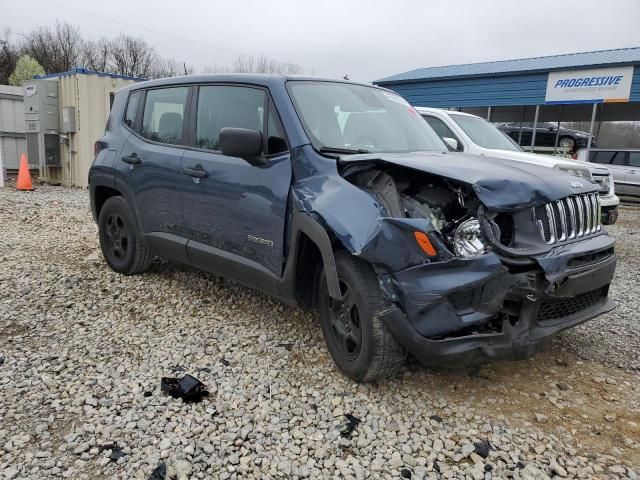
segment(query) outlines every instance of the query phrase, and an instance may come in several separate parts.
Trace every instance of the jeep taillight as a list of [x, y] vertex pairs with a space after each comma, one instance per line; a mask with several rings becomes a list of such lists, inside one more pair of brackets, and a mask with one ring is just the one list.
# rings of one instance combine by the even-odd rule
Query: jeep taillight
[[105, 149], [107, 145], [106, 144], [106, 143], [100, 141], [96, 141], [94, 144], [94, 159], [97, 158], [97, 157], [101, 150]]

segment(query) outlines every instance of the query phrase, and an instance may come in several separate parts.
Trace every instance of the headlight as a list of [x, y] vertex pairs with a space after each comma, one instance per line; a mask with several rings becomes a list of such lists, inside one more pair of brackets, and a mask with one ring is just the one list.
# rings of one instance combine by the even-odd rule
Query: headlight
[[467, 257], [475, 256], [483, 254], [487, 247], [482, 234], [480, 224], [477, 219], [472, 218], [460, 224], [456, 230], [455, 229], [453, 244], [455, 253], [460, 256]]
[[560, 170], [569, 174], [575, 176], [588, 179], [589, 180], [593, 180], [590, 171], [586, 168], [581, 167], [578, 165], [572, 166], [574, 165], [557, 165], [553, 168]]

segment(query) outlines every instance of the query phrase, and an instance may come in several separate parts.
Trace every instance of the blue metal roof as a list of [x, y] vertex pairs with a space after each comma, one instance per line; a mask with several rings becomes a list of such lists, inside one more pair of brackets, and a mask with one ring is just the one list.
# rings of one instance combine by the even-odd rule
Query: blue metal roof
[[104, 76], [108, 77], [139, 81], [147, 80], [145, 78], [128, 76], [124, 75], [117, 74], [105, 72], [96, 71], [84, 68], [77, 67], [73, 69], [65, 72], [42, 75], [34, 75], [33, 79], [43, 79], [64, 77], [79, 74], [91, 75]]
[[527, 73], [565, 69], [620, 65], [640, 63], [640, 47], [556, 55], [550, 56], [478, 63], [422, 68], [387, 77], [373, 82], [377, 84], [408, 82], [420, 80], [431, 80], [449, 78], [460, 78], [480, 76], [491, 76], [516, 73]]

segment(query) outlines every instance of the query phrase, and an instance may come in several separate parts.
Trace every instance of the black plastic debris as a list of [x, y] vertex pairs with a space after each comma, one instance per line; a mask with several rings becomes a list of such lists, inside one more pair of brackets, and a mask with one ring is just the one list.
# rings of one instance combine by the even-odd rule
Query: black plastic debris
[[187, 374], [181, 379], [169, 377], [163, 377], [161, 380], [161, 391], [166, 394], [174, 398], [181, 398], [186, 402], [199, 402], [203, 397], [209, 395], [205, 385], [193, 376]]
[[400, 474], [402, 478], [410, 479], [412, 478], [412, 474], [411, 470], [405, 468], [401, 470]]
[[287, 342], [283, 342], [278, 344], [278, 347], [286, 349], [288, 351], [292, 351], [294, 344], [292, 343]]
[[0, 365], [4, 364], [5, 360], [4, 356], [0, 356]]
[[117, 442], [112, 442], [114, 443], [104, 444], [98, 447], [100, 453], [106, 450], [111, 450], [111, 454], [109, 456], [109, 460], [116, 462], [120, 458], [126, 456], [122, 449], [118, 446]]
[[340, 435], [344, 438], [350, 438], [352, 433], [361, 422], [359, 418], [349, 413], [344, 415], [347, 420], [346, 424], [341, 427], [340, 431]]
[[220, 361], [221, 361], [221, 363], [225, 366], [229, 366], [230, 364], [230, 362], [223, 357]]
[[164, 480], [166, 479], [167, 469], [166, 465], [164, 462], [160, 462], [158, 466], [153, 470], [151, 474], [148, 478], [148, 480]]
[[479, 456], [483, 458], [487, 458], [491, 449], [491, 446], [488, 440], [485, 439], [478, 442], [474, 443], [475, 449], [475, 453], [479, 455]]
[[493, 465], [492, 465], [488, 463], [484, 465], [484, 470], [485, 472], [489, 472], [493, 470]]
[[441, 423], [443, 420], [444, 419], [440, 416], [436, 414], [429, 416], [430, 419], [435, 421], [439, 423]]
[[152, 396], [152, 392], [150, 391], [145, 391], [143, 394], [144, 397], [147, 398]]

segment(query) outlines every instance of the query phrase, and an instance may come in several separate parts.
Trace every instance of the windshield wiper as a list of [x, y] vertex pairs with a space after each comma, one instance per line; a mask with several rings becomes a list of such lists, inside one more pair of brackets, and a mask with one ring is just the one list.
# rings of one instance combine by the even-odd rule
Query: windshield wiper
[[354, 149], [334, 147], [321, 147], [318, 152], [325, 153], [350, 154], [357, 154], [370, 153], [369, 150], [363, 149]]

